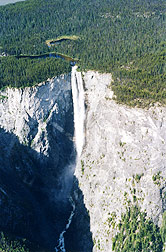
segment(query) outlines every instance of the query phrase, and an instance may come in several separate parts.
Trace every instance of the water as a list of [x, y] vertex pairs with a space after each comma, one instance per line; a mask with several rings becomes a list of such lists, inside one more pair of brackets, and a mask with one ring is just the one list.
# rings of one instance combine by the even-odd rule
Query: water
[[69, 61], [71, 66], [75, 66], [76, 63], [74, 59], [68, 56], [58, 53], [53, 52], [51, 53], [46, 53], [38, 55], [14, 55], [15, 57], [19, 59], [22, 58], [38, 59], [45, 59], [49, 57], [50, 58], [59, 58], [63, 60]]
[[74, 106], [74, 116], [75, 134], [75, 143], [78, 156], [80, 156], [82, 152], [83, 147], [85, 142], [85, 131], [84, 127], [85, 115], [85, 106], [84, 95], [83, 82], [81, 74], [81, 72], [77, 72], [77, 66], [73, 66], [75, 67], [72, 67], [72, 81], [71, 79], [72, 85], [73, 104]]
[[[73, 102], [74, 110], [74, 119], [75, 137], [75, 141], [76, 149], [78, 157], [81, 155], [85, 141], [85, 131], [84, 127], [85, 115], [85, 106], [84, 95], [83, 82], [81, 74], [81, 72], [77, 72], [77, 66], [73, 66], [72, 69], [71, 79], [72, 89]], [[70, 226], [73, 217], [75, 212], [75, 204], [71, 197], [70, 200], [72, 206], [72, 210], [69, 218], [64, 230], [62, 232], [59, 237], [59, 243], [57, 247], [55, 247], [55, 251], [58, 252], [66, 252], [65, 248], [65, 244], [64, 235]]]
[[72, 199], [71, 197], [70, 200], [72, 207], [73, 208], [67, 223], [65, 228], [64, 230], [60, 235], [59, 239], [59, 243], [57, 247], [55, 247], [55, 251], [58, 252], [66, 252], [65, 247], [64, 235], [68, 228], [69, 228], [72, 221], [73, 215], [74, 217], [75, 208], [75, 204], [73, 200]]
[[26, 0], [0, 0], [0, 5], [4, 5], [17, 2], [24, 1]]

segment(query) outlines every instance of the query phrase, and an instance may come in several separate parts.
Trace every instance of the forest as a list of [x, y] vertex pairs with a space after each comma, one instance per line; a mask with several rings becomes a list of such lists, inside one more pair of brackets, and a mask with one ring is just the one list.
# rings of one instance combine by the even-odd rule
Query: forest
[[71, 68], [69, 63], [60, 59], [51, 58], [39, 59], [22, 58], [18, 59], [13, 56], [9, 56], [11, 57], [1, 57], [0, 60], [0, 76], [1, 74], [0, 85], [1, 89], [4, 89], [6, 86], [19, 88], [27, 86], [34, 86], [34, 85], [42, 82], [47, 80], [49, 78], [60, 75], [61, 74], [70, 72]]
[[[26, 1], [0, 7], [0, 53], [5, 52], [10, 56], [0, 58], [0, 89], [10, 85], [16, 87], [33, 85], [49, 77], [65, 72], [70, 71], [70, 62], [61, 63], [57, 60], [40, 59], [40, 64], [38, 59], [34, 60], [28, 59], [20, 60], [11, 56], [28, 55], [38, 55], [53, 51], [67, 55], [73, 58], [79, 58], [78, 65], [81, 70], [96, 70], [102, 72], [108, 72], [112, 73], [114, 81], [111, 87], [115, 93], [117, 101], [132, 106], [148, 106], [156, 102], [166, 103], [166, 36], [166, 4], [165, 0], [105, 0], [67, 0], [63, 1], [59, 0], [26, 0]], [[79, 40], [63, 40], [48, 47], [45, 41], [63, 36], [78, 36]], [[20, 75], [22, 80], [18, 81]], [[48, 67], [50, 63], [52, 67]]]
[[118, 225], [119, 232], [117, 233], [113, 239], [113, 243], [112, 250], [116, 252], [130, 252], [128, 251], [136, 252], [140, 251], [143, 252], [159, 252], [163, 251], [163, 247], [165, 240], [165, 228], [166, 230], [165, 221], [165, 215], [164, 213], [163, 220], [163, 221], [161, 229], [160, 231], [159, 227], [154, 224], [152, 220], [147, 218], [147, 216], [146, 212], [141, 212], [138, 206], [135, 205], [126, 210], [126, 213], [121, 215], [121, 220]]

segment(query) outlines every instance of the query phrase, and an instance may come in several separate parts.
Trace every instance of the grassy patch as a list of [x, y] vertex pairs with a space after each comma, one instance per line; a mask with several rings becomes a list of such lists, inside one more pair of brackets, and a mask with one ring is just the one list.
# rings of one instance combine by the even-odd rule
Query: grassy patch
[[74, 41], [79, 39], [81, 37], [74, 35], [69, 36], [71, 35], [66, 35], [58, 37], [56, 39], [52, 39], [46, 40], [47, 47], [48, 45], [49, 47], [53, 44], [58, 43], [56, 42], [61, 42], [65, 40], [74, 40]]

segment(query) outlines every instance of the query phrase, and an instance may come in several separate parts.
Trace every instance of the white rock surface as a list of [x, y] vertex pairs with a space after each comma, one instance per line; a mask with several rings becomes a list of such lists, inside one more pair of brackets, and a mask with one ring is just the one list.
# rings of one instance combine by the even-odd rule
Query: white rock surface
[[73, 113], [73, 108], [71, 86], [71, 73], [50, 79], [36, 86], [22, 89], [7, 88], [6, 90], [0, 92], [0, 225], [3, 230], [8, 230], [9, 233], [17, 234], [27, 238], [33, 242], [53, 251], [59, 236], [67, 222], [70, 214], [70, 206], [68, 199], [71, 190], [73, 179], [73, 168], [70, 164], [73, 153], [73, 136], [74, 132]]
[[[75, 174], [78, 179], [80, 188], [83, 192], [85, 205], [89, 212], [91, 230], [95, 244], [93, 252], [101, 251], [108, 252], [112, 252], [112, 236], [116, 233], [108, 219], [116, 213], [116, 224], [121, 213], [125, 211], [129, 199], [133, 204], [135, 200], [140, 206], [142, 210], [146, 210], [149, 217], [152, 217], [156, 224], [161, 224], [163, 210], [166, 208], [165, 199], [166, 157], [166, 107], [155, 107], [145, 110], [138, 108], [131, 108], [118, 104], [112, 99], [114, 95], [110, 88], [112, 78], [110, 74], [101, 74], [91, 71], [84, 74], [85, 89], [87, 107], [86, 130], [86, 144], [77, 166]], [[155, 181], [151, 178], [158, 173], [160, 178]]]
[[[166, 210], [166, 187], [165, 183], [166, 173], [166, 107], [154, 107], [147, 110], [136, 108], [131, 108], [118, 104], [113, 100], [114, 95], [110, 87], [112, 79], [111, 74], [101, 74], [91, 71], [84, 73], [85, 96], [87, 108], [86, 113], [86, 142], [83, 151], [76, 168], [75, 174], [79, 182], [79, 186], [84, 196], [84, 202], [90, 217], [90, 226], [94, 242], [93, 252], [101, 251], [108, 252], [112, 252], [112, 237], [116, 231], [113, 224], [118, 222], [122, 212], [125, 212], [126, 207], [131, 201], [131, 204], [137, 202], [140, 206], [142, 210], [146, 210], [149, 217], [153, 218], [154, 222], [160, 225], [163, 211]], [[56, 168], [65, 159], [61, 152], [62, 150], [54, 144], [62, 139], [61, 134], [72, 142], [72, 135], [70, 132], [70, 125], [66, 125], [64, 118], [71, 112], [71, 75], [63, 75], [52, 79], [35, 87], [22, 89], [7, 89], [0, 93], [0, 127], [4, 129], [8, 132], [13, 133], [19, 138], [20, 143], [28, 146], [46, 157], [49, 155], [50, 142], [51, 138], [54, 138], [53, 144], [55, 149], [54, 162]], [[67, 140], [62, 147], [65, 154], [68, 146]], [[10, 152], [14, 144], [11, 141], [6, 151]], [[48, 138], [48, 130], [49, 121], [51, 126], [51, 134]], [[154, 177], [159, 171], [158, 178], [154, 181]], [[111, 224], [110, 220], [111, 216], [113, 220]]]
[[0, 127], [4, 129], [8, 132], [13, 133], [19, 138], [20, 143], [31, 147], [39, 153], [41, 153], [47, 157], [49, 145], [47, 137], [47, 126], [53, 115], [57, 113], [57, 120], [53, 121], [54, 128], [62, 133], [64, 131], [63, 126], [65, 125], [59, 125], [58, 120], [61, 124], [63, 120], [60, 120], [68, 111], [70, 107], [71, 91], [71, 79], [70, 75], [62, 75], [42, 83], [34, 87], [21, 89], [8, 88], [4, 91], [0, 93]]

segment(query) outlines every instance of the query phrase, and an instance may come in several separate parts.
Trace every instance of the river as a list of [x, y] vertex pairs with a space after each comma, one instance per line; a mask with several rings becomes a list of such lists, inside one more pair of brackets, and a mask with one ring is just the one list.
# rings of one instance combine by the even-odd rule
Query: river
[[[84, 127], [85, 117], [85, 104], [84, 93], [83, 82], [81, 72], [77, 72], [77, 66], [73, 66], [72, 69], [71, 77], [72, 91], [73, 102], [74, 110], [74, 118], [75, 138], [75, 145], [77, 153], [78, 158], [79, 158], [82, 152], [84, 146], [85, 140], [85, 131]], [[72, 206], [72, 210], [64, 230], [61, 232], [59, 238], [57, 247], [55, 247], [55, 251], [58, 252], [66, 252], [65, 247], [65, 242], [64, 235], [67, 231], [69, 228], [72, 221], [72, 219], [75, 213], [75, 203], [72, 198], [70, 198], [70, 202]]]

